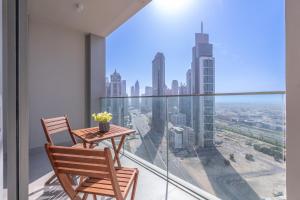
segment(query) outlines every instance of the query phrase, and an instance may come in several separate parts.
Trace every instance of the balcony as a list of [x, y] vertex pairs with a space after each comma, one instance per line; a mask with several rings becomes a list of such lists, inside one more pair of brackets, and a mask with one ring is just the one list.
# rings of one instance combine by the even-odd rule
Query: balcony
[[[108, 111], [113, 113], [114, 123], [135, 129], [136, 133], [128, 137], [121, 154], [121, 161], [124, 166], [137, 167], [141, 171], [140, 175], [136, 199], [184, 199], [188, 200], [201, 199], [213, 200], [218, 199], [270, 199], [281, 200], [286, 199], [286, 173], [285, 150], [285, 94], [280, 92], [270, 93], [246, 94], [182, 96], [146, 97], [112, 98], [100, 98], [100, 106], [102, 111]], [[30, 172], [29, 199], [62, 199], [67, 198], [57, 180], [46, 186], [44, 184], [53, 173], [43, 147], [30, 150]], [[153, 127], [152, 116], [156, 114], [152, 105], [160, 104], [165, 110], [155, 111], [162, 113], [160, 121], [161, 132]], [[199, 125], [199, 144], [196, 144], [196, 135], [193, 123], [198, 120], [200, 124], [205, 121], [207, 116], [207, 122], [210, 126]], [[199, 108], [194, 107], [193, 111], [186, 112], [179, 107], [188, 108], [192, 102], [198, 102], [203, 111], [193, 112]], [[98, 149], [112, 145], [108, 142], [99, 143]], [[204, 101], [211, 109], [203, 109]]]
[[[4, 162], [0, 167], [4, 166], [4, 199], [51, 199], [67, 199], [57, 181], [48, 186], [43, 185], [53, 173], [43, 148], [45, 140], [39, 118], [68, 114], [74, 129], [90, 126], [90, 112], [107, 111], [113, 113], [113, 123], [135, 129], [136, 133], [127, 138], [122, 154], [122, 163], [128, 166], [139, 167], [141, 174], [136, 199], [187, 199], [212, 199], [236, 200], [269, 199], [280, 200], [287, 199], [286, 184], [286, 172], [289, 171], [289, 199], [297, 199], [298, 195], [297, 187], [299, 166], [297, 162], [299, 141], [298, 126], [299, 101], [298, 65], [289, 63], [289, 101], [289, 138], [290, 144], [286, 145], [285, 92], [250, 93], [244, 94], [218, 94], [214, 95], [106, 98], [98, 98], [105, 95], [105, 38], [117, 28], [146, 5], [150, 0], [102, 1], [84, 1], [84, 11], [79, 4], [70, 1], [60, 4], [51, 0], [43, 1], [29, 0], [28, 10], [22, 8], [19, 16], [22, 22], [29, 27], [29, 41], [24, 41], [21, 24], [19, 33], [9, 34], [7, 41], [14, 41], [20, 33], [20, 42], [29, 43], [28, 49], [15, 49], [22, 45], [8, 44], [15, 46], [6, 53], [10, 55], [6, 71], [7, 79], [5, 80], [4, 103], [4, 135], [0, 142], [3, 147]], [[287, 145], [289, 150], [289, 169], [286, 168], [286, 150]], [[288, 48], [298, 64], [298, 57], [293, 55], [296, 50]], [[17, 66], [14, 57], [15, 52], [19, 53], [19, 59]], [[23, 66], [18, 77], [15, 72], [19, 65]], [[296, 44], [298, 34], [295, 34], [290, 43]], [[59, 137], [58, 141], [65, 145], [66, 137]], [[99, 148], [104, 146], [110, 143], [100, 143]], [[24, 60], [28, 53], [28, 66]], [[2, 197], [2, 186], [0, 182], [0, 196]], [[289, 24], [291, 30], [297, 27]], [[29, 195], [27, 188], [29, 179]]]

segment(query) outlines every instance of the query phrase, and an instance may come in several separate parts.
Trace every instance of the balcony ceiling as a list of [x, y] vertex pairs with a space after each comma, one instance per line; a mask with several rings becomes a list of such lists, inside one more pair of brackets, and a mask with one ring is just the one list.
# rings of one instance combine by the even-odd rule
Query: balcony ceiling
[[[152, 0], [28, 0], [29, 16], [30, 20], [53, 24], [63, 26], [87, 33], [92, 33], [100, 36], [105, 37], [115, 30], [118, 27]], [[81, 5], [77, 6], [79, 2]]]

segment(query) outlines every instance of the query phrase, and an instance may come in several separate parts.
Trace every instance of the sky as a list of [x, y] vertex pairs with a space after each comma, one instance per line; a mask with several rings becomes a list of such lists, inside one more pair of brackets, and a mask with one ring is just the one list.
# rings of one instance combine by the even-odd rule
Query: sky
[[209, 34], [215, 59], [215, 93], [238, 92], [252, 92], [285, 90], [285, 61], [284, 0], [154, 0], [141, 10], [107, 37], [106, 77], [110, 77], [115, 68], [127, 82], [127, 93], [130, 94], [130, 88], [138, 79], [140, 83], [141, 93], [144, 92], [144, 87], [152, 85], [152, 61], [157, 51], [165, 54], [166, 76], [166, 83], [169, 88], [173, 79], [185, 83], [185, 75], [190, 66], [192, 58], [192, 48], [194, 44], [194, 34], [201, 31], [201, 20], [204, 24], [204, 32]]

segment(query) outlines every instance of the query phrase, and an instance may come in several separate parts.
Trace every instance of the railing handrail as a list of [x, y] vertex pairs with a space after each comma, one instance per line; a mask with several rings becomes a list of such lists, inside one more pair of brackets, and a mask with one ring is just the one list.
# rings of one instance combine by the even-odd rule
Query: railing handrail
[[130, 96], [112, 97], [98, 97], [101, 99], [124, 99], [129, 98], [127, 99], [134, 98], [160, 98], [179, 97], [184, 97], [209, 96], [238, 96], [257, 95], [273, 95], [280, 94], [282, 95], [286, 94], [286, 91], [263, 91], [259, 92], [244, 92], [226, 93], [221, 93], [203, 94], [193, 94], [175, 95], [159, 95], [153, 96], [155, 95], [149, 96]]

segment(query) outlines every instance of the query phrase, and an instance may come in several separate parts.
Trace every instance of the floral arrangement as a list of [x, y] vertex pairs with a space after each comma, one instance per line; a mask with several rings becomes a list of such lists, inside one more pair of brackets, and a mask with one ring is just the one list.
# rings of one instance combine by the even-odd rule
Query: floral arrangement
[[109, 123], [112, 119], [112, 114], [107, 112], [102, 112], [100, 113], [93, 113], [92, 116], [93, 120], [100, 123]]

